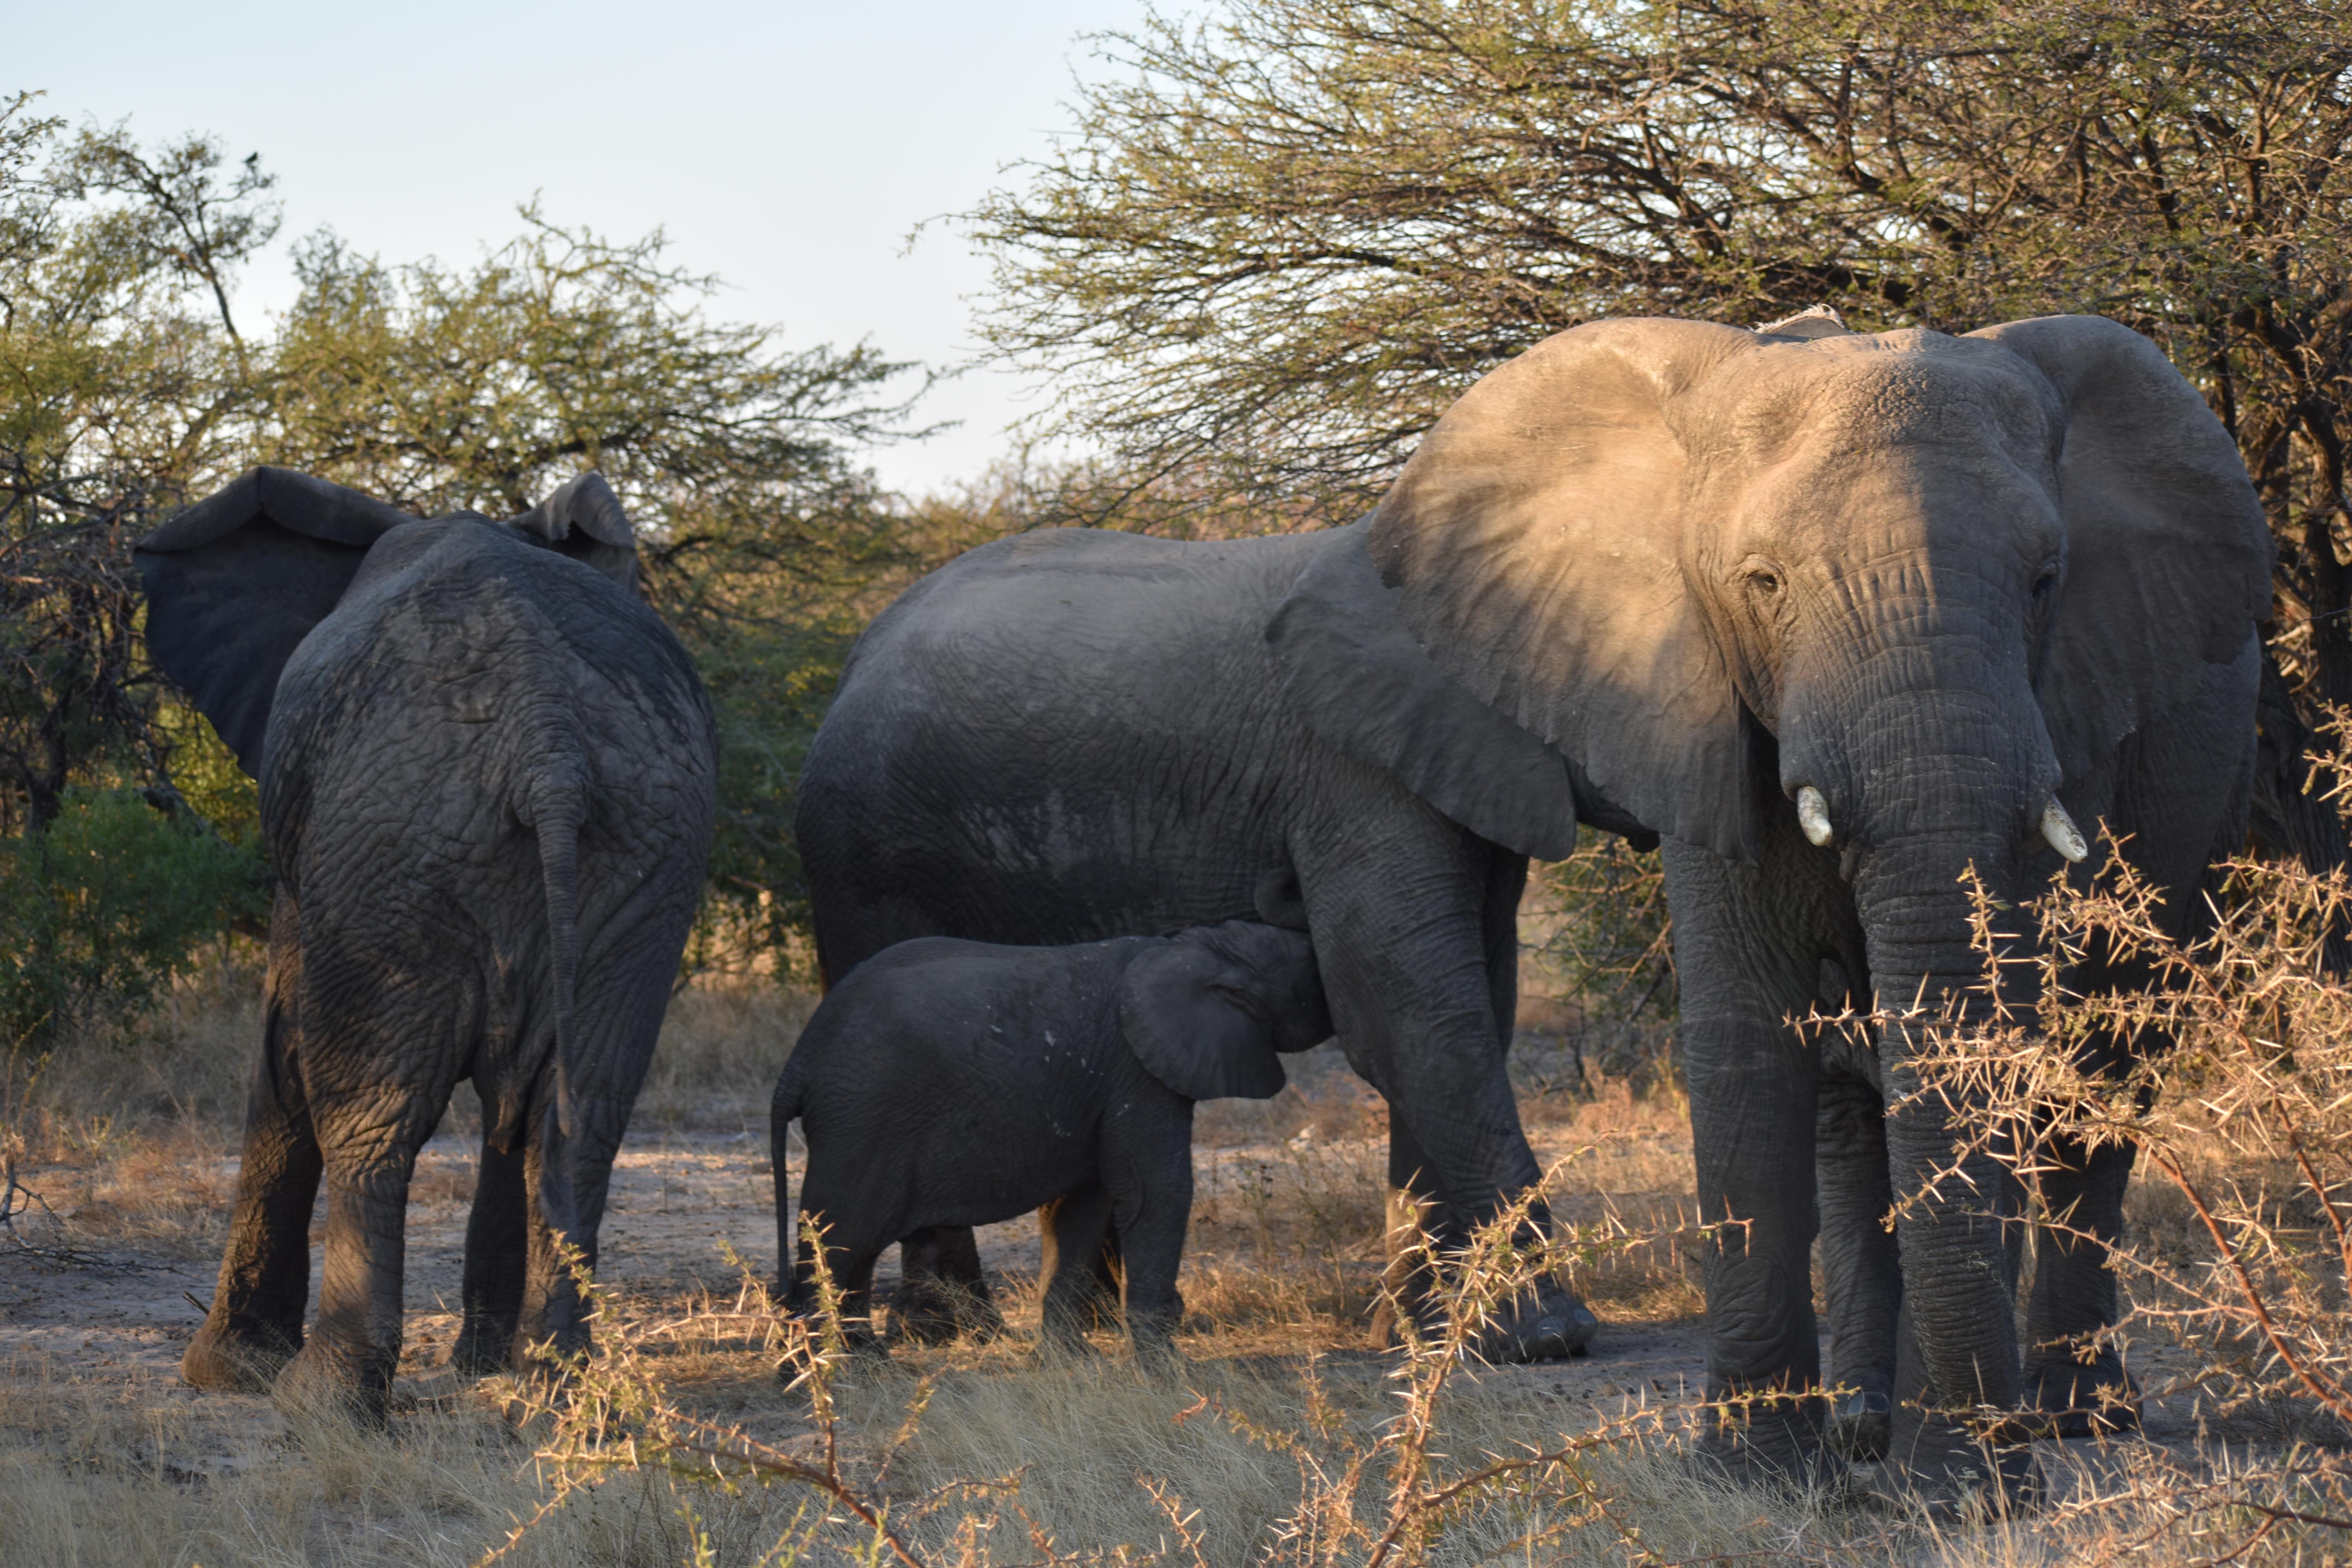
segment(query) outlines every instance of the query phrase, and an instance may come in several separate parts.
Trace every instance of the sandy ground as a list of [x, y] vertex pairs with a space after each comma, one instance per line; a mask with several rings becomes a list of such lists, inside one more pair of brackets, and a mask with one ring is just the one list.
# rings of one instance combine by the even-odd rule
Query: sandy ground
[[[179, 1385], [176, 1365], [212, 1291], [216, 1254], [196, 1248], [110, 1241], [68, 1210], [60, 1221], [39, 1210], [16, 1219], [17, 1235], [39, 1247], [71, 1248], [71, 1262], [26, 1253], [0, 1233], [0, 1377], [67, 1370], [77, 1382], [115, 1385], [125, 1401], [167, 1405], [205, 1399], [218, 1442], [210, 1452], [157, 1458], [191, 1475], [251, 1464], [267, 1445], [235, 1441], [233, 1411], [249, 1418], [255, 1439], [275, 1421], [264, 1398], [201, 1394]], [[772, 1278], [776, 1247], [772, 1179], [764, 1140], [747, 1132], [718, 1136], [646, 1131], [628, 1140], [616, 1169], [604, 1237], [604, 1277], [631, 1299], [688, 1307], [698, 1296], [731, 1300], [739, 1281], [723, 1251], [730, 1247], [762, 1278]], [[472, 1166], [469, 1144], [444, 1135], [422, 1155], [408, 1220], [407, 1342], [396, 1399], [433, 1399], [456, 1386], [445, 1365], [458, 1324], [456, 1310]], [[1482, 1371], [1478, 1381], [1519, 1388], [1531, 1402], [1621, 1411], [1630, 1403], [1685, 1406], [1696, 1402], [1705, 1373], [1703, 1326], [1695, 1319], [1608, 1322], [1585, 1357], [1539, 1365]], [[1034, 1223], [1025, 1218], [982, 1231], [982, 1260], [994, 1279], [1017, 1285], [1035, 1279], [1040, 1247]], [[1213, 1202], [1279, 1151], [1243, 1147], [1201, 1150], [1196, 1156], [1202, 1202]], [[2194, 1441], [2199, 1415], [2190, 1394], [2148, 1401], [2147, 1436], [2168, 1444]], [[2041, 1444], [2039, 1453], [2052, 1473], [2099, 1464], [2087, 1444]], [[234, 1189], [234, 1159], [211, 1169], [184, 1168], [184, 1179], [225, 1194]], [[36, 1168], [18, 1174], [33, 1192], [70, 1191], [72, 1172]], [[2151, 1349], [2135, 1362], [2144, 1383], [2158, 1387], [2173, 1357]], [[887, 1292], [896, 1264], [887, 1261], [877, 1284]], [[1376, 1362], [1367, 1348], [1339, 1359]]]

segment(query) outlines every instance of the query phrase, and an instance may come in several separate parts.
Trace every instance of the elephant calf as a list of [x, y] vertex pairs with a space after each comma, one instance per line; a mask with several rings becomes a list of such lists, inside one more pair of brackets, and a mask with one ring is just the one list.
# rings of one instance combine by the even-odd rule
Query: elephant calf
[[1165, 1362], [1181, 1307], [1176, 1282], [1192, 1197], [1191, 1130], [1193, 1101], [1218, 1097], [1270, 1098], [1286, 1080], [1276, 1053], [1312, 1048], [1333, 1032], [1308, 939], [1295, 931], [1234, 921], [1157, 938], [1129, 937], [1065, 947], [1016, 947], [931, 937], [898, 943], [859, 965], [830, 993], [804, 1030], [777, 1084], [771, 1115], [782, 1258], [797, 1257], [784, 1295], [798, 1309], [813, 1300], [814, 1249], [800, 1240], [786, 1185], [786, 1130], [799, 1118], [809, 1152], [800, 1208], [820, 1226], [848, 1318], [865, 1341], [875, 1259], [889, 1244], [922, 1227], [997, 1223], [1050, 1205], [1043, 1334], [1047, 1346], [1077, 1351], [1104, 1228], [1113, 1228], [1125, 1249], [1127, 1323], [1139, 1359]]

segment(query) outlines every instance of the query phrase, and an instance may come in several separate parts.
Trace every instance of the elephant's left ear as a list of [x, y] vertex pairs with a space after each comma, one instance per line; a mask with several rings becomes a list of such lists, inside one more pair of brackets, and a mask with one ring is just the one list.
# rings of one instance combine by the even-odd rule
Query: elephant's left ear
[[591, 470], [560, 487], [537, 506], [509, 521], [510, 526], [599, 571], [633, 593], [636, 590], [637, 557], [634, 531], [618, 499], [600, 473]]
[[2195, 687], [2201, 666], [2237, 660], [2272, 606], [2272, 544], [2266, 519], [2231, 438], [2200, 397], [2152, 342], [2120, 323], [2097, 316], [2058, 316], [2010, 322], [1969, 334], [1998, 343], [2032, 365], [2055, 389], [2064, 425], [2057, 470], [2068, 560], [2039, 686], [2048, 728], [2066, 779], [2081, 778], [2119, 742]]
[[147, 593], [146, 641], [156, 665], [192, 698], [248, 773], [257, 775], [269, 712], [279, 675], [299, 643], [335, 608], [376, 541], [388, 531], [418, 519], [360, 492], [292, 470], [257, 466], [141, 540], [133, 553]]
[[1287, 1079], [1277, 1055], [1275, 1025], [1257, 1009], [1253, 979], [1230, 960], [1201, 942], [1181, 937], [1162, 940], [1130, 961], [1120, 980], [1118, 1011], [1123, 1037], [1147, 1072], [1180, 1095], [1194, 1100], [1231, 1097], [1269, 1099], [1283, 1088]]

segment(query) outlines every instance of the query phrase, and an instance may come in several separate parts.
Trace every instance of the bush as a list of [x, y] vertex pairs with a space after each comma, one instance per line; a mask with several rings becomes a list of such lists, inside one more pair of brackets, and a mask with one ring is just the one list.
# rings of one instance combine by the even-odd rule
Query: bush
[[47, 1049], [61, 1040], [126, 1021], [152, 1005], [159, 986], [187, 964], [198, 945], [241, 916], [257, 916], [267, 910], [270, 874], [257, 851], [229, 843], [189, 812], [159, 810], [134, 790], [68, 790], [58, 816], [47, 828], [0, 842], [0, 1040], [13, 1048]]

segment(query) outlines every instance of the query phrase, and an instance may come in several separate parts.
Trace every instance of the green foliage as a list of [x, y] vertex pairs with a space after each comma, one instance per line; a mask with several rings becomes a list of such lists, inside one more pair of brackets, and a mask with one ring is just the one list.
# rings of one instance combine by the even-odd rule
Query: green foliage
[[228, 843], [190, 814], [159, 811], [136, 791], [70, 789], [47, 826], [0, 841], [0, 1042], [37, 1047], [134, 1016], [150, 1005], [159, 987], [233, 918], [259, 915], [268, 906], [268, 874], [256, 852]]
[[186, 802], [232, 844], [258, 845], [257, 795], [204, 721], [166, 690], [144, 662], [131, 543], [176, 508], [258, 461], [295, 467], [370, 492], [417, 514], [512, 515], [585, 468], [602, 469], [638, 527], [646, 590], [702, 667], [720, 712], [724, 801], [707, 928], [773, 950], [806, 915], [790, 832], [797, 771], [850, 639], [914, 562], [904, 515], [848, 458], [850, 445], [904, 433], [907, 398], [885, 393], [910, 369], [866, 347], [784, 349], [772, 329], [712, 322], [701, 311], [717, 283], [668, 263], [660, 234], [618, 244], [523, 209], [520, 237], [467, 268], [363, 257], [324, 231], [299, 246], [296, 304], [264, 332], [240, 328], [230, 309], [236, 266], [277, 232], [269, 174], [198, 136], [143, 150], [121, 126], [67, 136], [20, 99], [0, 104], [0, 834], [29, 835], [54, 819], [72, 793], [135, 783]]
[[1074, 135], [972, 216], [999, 268], [987, 331], [1001, 353], [1054, 376], [1046, 431], [1091, 438], [1136, 485], [1179, 474], [1205, 505], [1268, 499], [1344, 521], [1375, 497], [1432, 421], [1475, 378], [1547, 334], [1600, 316], [1655, 313], [1755, 324], [1823, 301], [1863, 327], [1967, 329], [2007, 318], [2079, 310], [2115, 316], [2158, 339], [2235, 434], [2280, 534], [2282, 607], [2313, 639], [2305, 668], [2330, 700], [2352, 700], [2352, 595], [2345, 454], [2352, 419], [2352, 0], [2157, 0], [2021, 7], [1968, 0], [1225, 0], [1199, 23], [1162, 14], [1099, 43], [1108, 68], [1079, 86]]

